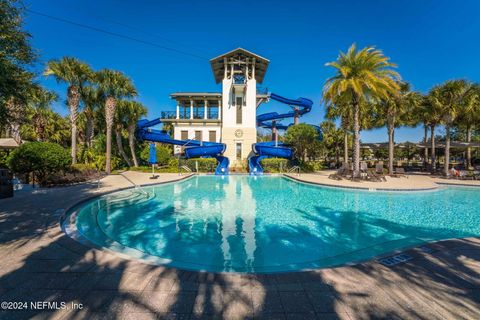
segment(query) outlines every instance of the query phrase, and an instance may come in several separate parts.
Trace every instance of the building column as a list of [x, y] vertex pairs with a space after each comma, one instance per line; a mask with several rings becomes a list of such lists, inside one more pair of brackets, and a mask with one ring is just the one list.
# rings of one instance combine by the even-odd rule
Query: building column
[[190, 99], [190, 119], [193, 119], [193, 99]]
[[278, 146], [278, 131], [276, 127], [276, 122], [274, 119], [272, 122], [272, 141], [276, 142], [275, 143], [275, 146]]
[[221, 115], [222, 105], [222, 101], [220, 98], [218, 101], [218, 120], [221, 120]]
[[294, 125], [298, 125], [299, 123], [299, 109], [298, 107], [294, 107]]
[[204, 102], [204, 119], [208, 119], [207, 114], [208, 108], [207, 110], [208, 106], [208, 100], [205, 99]]
[[180, 117], [180, 107], [179, 102], [177, 102], [176, 109], [176, 119], [179, 119]]

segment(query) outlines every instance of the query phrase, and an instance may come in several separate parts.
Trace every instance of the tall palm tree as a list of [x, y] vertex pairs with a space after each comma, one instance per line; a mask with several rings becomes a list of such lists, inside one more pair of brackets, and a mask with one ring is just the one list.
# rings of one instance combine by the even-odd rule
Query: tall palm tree
[[137, 167], [139, 166], [138, 158], [135, 151], [135, 132], [137, 123], [140, 118], [147, 115], [147, 111], [146, 107], [141, 104], [142, 103], [135, 101], [123, 100], [118, 102], [123, 110], [128, 131], [128, 138], [130, 151], [134, 166]]
[[111, 171], [111, 138], [117, 100], [136, 96], [137, 92], [131, 80], [121, 72], [107, 69], [104, 69], [97, 72], [95, 77], [105, 102], [106, 139], [106, 171], [109, 175]]
[[[465, 128], [466, 138], [466, 142], [470, 143], [472, 140], [472, 132], [475, 127], [479, 128], [478, 127], [478, 123], [480, 123], [480, 84], [472, 84], [466, 93], [464, 103], [460, 105], [459, 117], [457, 122]], [[465, 165], [467, 169], [471, 167], [472, 163], [471, 147], [467, 145], [466, 160]]]
[[84, 84], [92, 78], [92, 71], [89, 65], [72, 57], [64, 57], [59, 60], [52, 60], [48, 62], [44, 74], [46, 76], [53, 76], [59, 82], [63, 82], [68, 84], [67, 93], [67, 103], [70, 110], [70, 118], [72, 134], [71, 135], [71, 148], [72, 164], [76, 164], [77, 160], [77, 123], [78, 111], [81, 95], [81, 89]]
[[431, 167], [432, 173], [436, 173], [436, 153], [435, 134], [435, 130], [437, 126], [441, 124], [442, 116], [441, 109], [439, 105], [436, 101], [438, 101], [439, 90], [431, 89], [423, 102], [425, 110], [424, 111], [425, 120], [428, 124], [430, 128], [430, 134], [431, 146], [430, 144], [431, 153], [430, 158], [431, 156], [432, 169]]
[[127, 100], [120, 100], [117, 101], [114, 119], [114, 126], [113, 124], [114, 129], [117, 146], [118, 151], [129, 167], [131, 167], [132, 163], [130, 159], [127, 155], [124, 149], [123, 144], [123, 132], [127, 125], [127, 113], [128, 111], [124, 102], [127, 102]]
[[439, 86], [434, 87], [432, 90], [434, 99], [433, 102], [440, 111], [442, 124], [445, 126], [446, 135], [445, 136], [445, 156], [444, 175], [447, 176], [450, 174], [449, 167], [450, 155], [451, 129], [454, 122], [457, 118], [461, 109], [461, 106], [466, 103], [467, 94], [472, 84], [464, 80], [450, 80]]
[[32, 98], [32, 102], [29, 106], [32, 114], [31, 118], [37, 141], [45, 141], [47, 130], [48, 122], [52, 120], [52, 116], [51, 103], [58, 99], [58, 96], [54, 92], [48, 91], [38, 86]]
[[394, 174], [394, 138], [395, 128], [399, 127], [399, 126], [412, 124], [416, 121], [413, 118], [414, 109], [415, 110], [421, 102], [421, 95], [415, 92], [410, 91], [410, 84], [403, 82], [399, 84], [400, 90], [394, 94], [390, 94], [386, 99], [380, 99], [378, 103], [379, 105], [380, 113], [385, 122], [386, 122], [388, 134], [388, 155], [389, 161], [388, 169], [390, 174]]
[[96, 110], [100, 109], [104, 105], [100, 92], [97, 87], [91, 86], [84, 86], [81, 90], [81, 98], [83, 102], [83, 112], [85, 116], [85, 143], [87, 147], [91, 147], [92, 142], [94, 135], [94, 117]]
[[423, 144], [424, 142], [424, 147], [423, 166], [427, 168], [429, 155], [428, 154], [428, 145], [427, 147], [429, 130], [430, 125], [429, 118], [430, 104], [428, 103], [428, 99], [426, 95], [421, 95], [421, 99], [413, 112], [413, 118], [414, 124], [418, 125], [419, 124], [423, 125], [424, 133]]
[[340, 99], [344, 99], [346, 94], [350, 100], [353, 108], [354, 155], [353, 153], [354, 175], [359, 175], [360, 169], [360, 130], [361, 120], [360, 107], [362, 103], [374, 97], [379, 98], [384, 98], [391, 94], [396, 92], [399, 88], [397, 81], [400, 77], [398, 73], [392, 69], [395, 65], [389, 62], [389, 58], [384, 55], [382, 51], [378, 50], [373, 47], [367, 47], [358, 51], [354, 43], [346, 53], [341, 52], [337, 60], [326, 64], [336, 69], [336, 75], [328, 79], [323, 90], [323, 100], [328, 104], [335, 103]]

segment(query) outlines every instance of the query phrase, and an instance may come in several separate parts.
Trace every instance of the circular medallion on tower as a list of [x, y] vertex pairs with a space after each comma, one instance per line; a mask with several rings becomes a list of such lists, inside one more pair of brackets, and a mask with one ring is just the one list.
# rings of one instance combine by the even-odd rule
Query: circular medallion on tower
[[241, 138], [243, 135], [243, 131], [241, 129], [237, 129], [235, 132], [235, 135], [237, 138]]

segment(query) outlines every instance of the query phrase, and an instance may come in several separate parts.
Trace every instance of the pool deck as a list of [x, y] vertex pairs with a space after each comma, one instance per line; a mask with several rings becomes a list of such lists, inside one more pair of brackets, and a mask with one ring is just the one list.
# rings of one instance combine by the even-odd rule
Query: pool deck
[[312, 174], [294, 174], [296, 173], [284, 174], [288, 177], [302, 182], [326, 186], [359, 189], [383, 191], [420, 191], [437, 189], [439, 186], [446, 185], [469, 186], [480, 187], [480, 180], [467, 180], [447, 179], [427, 174], [410, 174], [405, 177], [394, 177], [386, 176], [386, 181], [380, 182], [358, 181], [351, 181], [347, 179], [336, 180], [328, 178], [328, 176], [336, 171], [330, 170], [324, 171]]
[[[12, 199], [0, 200], [0, 301], [29, 303], [35, 301], [66, 302], [66, 308], [58, 310], [33, 310], [30, 306], [24, 311], [0, 311], [1, 319], [198, 319], [224, 318], [231, 319], [480, 319], [480, 238], [443, 241], [406, 251], [413, 259], [387, 268], [375, 260], [355, 265], [304, 272], [264, 275], [249, 275], [184, 271], [172, 268], [148, 265], [132, 260], [126, 260], [108, 252], [87, 247], [67, 237], [60, 229], [59, 220], [65, 209], [84, 199], [131, 186], [130, 182], [121, 175], [112, 175], [101, 180], [98, 188], [96, 183], [86, 183], [68, 187], [17, 192]], [[137, 185], [173, 181], [180, 178], [177, 174], [160, 174], [160, 178], [154, 181], [149, 179], [150, 174], [126, 172], [126, 176]], [[403, 181], [417, 186], [431, 183], [431, 177], [392, 178], [392, 187]], [[301, 174], [300, 178], [314, 182], [318, 175]], [[81, 304], [83, 308], [74, 309], [71, 303]]]

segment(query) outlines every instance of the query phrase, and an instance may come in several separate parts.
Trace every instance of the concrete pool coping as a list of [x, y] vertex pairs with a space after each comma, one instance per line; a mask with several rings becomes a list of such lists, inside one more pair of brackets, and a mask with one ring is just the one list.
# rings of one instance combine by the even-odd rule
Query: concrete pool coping
[[480, 318], [480, 238], [446, 240], [403, 251], [410, 255], [413, 259], [388, 268], [374, 260], [354, 265], [301, 272], [263, 275], [198, 272], [186, 271], [166, 267], [149, 265], [133, 260], [126, 260], [105, 251], [85, 246], [67, 237], [60, 229], [59, 219], [62, 213], [57, 207], [66, 208], [85, 199], [116, 191], [122, 187], [122, 177], [109, 176], [103, 181], [100, 190], [79, 186], [44, 190], [30, 195], [24, 194], [9, 200], [0, 200], [0, 221], [2, 228], [0, 251], [6, 257], [0, 261], [0, 290], [3, 300], [36, 299], [84, 303], [83, 310], [53, 310], [14, 312], [2, 311], [0, 315], [18, 318], [47, 317], [68, 319], [73, 317], [132, 318], [263, 318], [341, 318], [346, 319], [369, 318], [417, 318], [432, 319], [455, 318]]

